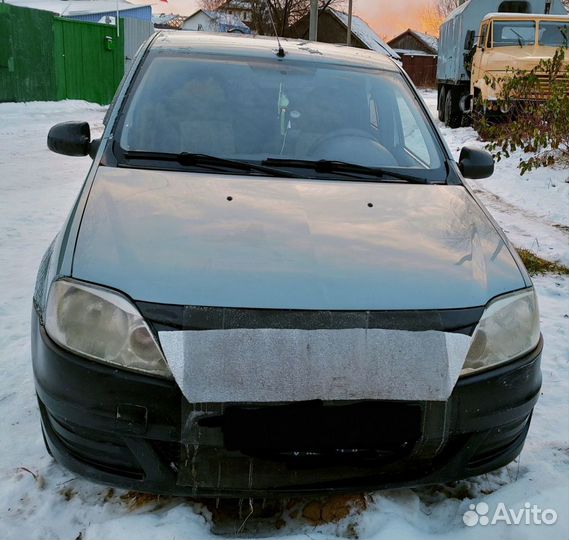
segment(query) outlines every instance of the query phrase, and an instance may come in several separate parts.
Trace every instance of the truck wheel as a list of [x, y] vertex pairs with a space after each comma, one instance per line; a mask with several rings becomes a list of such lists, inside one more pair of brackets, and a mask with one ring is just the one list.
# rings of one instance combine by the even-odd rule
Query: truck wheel
[[444, 122], [444, 113], [445, 103], [446, 93], [446, 89], [444, 85], [442, 85], [439, 90], [438, 101], [438, 107], [437, 105], [438, 113], [438, 117], [439, 121]]
[[457, 96], [458, 93], [449, 88], [446, 93], [445, 99], [444, 116], [444, 121], [447, 126], [453, 129], [460, 127], [462, 123], [462, 115], [460, 111]]

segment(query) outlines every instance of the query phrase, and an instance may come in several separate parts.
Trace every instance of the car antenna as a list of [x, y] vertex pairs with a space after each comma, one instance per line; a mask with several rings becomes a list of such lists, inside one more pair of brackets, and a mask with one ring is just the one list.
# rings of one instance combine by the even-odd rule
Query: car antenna
[[272, 14], [271, 8], [269, 3], [266, 0], [266, 4], [268, 11], [270, 20], [277, 40], [278, 46], [277, 57], [282, 58], [284, 58], [286, 54], [284, 49], [282, 46], [276, 27]]

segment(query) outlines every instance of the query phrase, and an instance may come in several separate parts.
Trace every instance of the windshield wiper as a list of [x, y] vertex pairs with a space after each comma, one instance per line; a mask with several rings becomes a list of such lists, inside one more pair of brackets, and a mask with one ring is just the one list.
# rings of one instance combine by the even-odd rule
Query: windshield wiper
[[[370, 167], [341, 161], [327, 160], [309, 160], [269, 158], [262, 162], [263, 165], [278, 167], [306, 168], [315, 170], [316, 172], [329, 173], [355, 173], [370, 176], [381, 179], [390, 178], [406, 182], [418, 184], [425, 184], [429, 183], [426, 179], [420, 178], [414, 176], [396, 172], [386, 169], [374, 167]], [[357, 177], [358, 181], [363, 178]]]
[[516, 30], [512, 29], [511, 29], [513, 33], [517, 36], [518, 40], [518, 44], [522, 49], [525, 42], [525, 40]]
[[236, 170], [247, 172], [259, 172], [270, 176], [292, 178], [301, 178], [299, 175], [268, 166], [255, 164], [250, 162], [221, 158], [205, 154], [191, 153], [172, 153], [137, 151], [126, 151], [123, 156], [127, 159], [136, 159], [158, 161], [174, 162], [184, 166], [188, 166], [205, 167], [210, 169], [219, 171]]

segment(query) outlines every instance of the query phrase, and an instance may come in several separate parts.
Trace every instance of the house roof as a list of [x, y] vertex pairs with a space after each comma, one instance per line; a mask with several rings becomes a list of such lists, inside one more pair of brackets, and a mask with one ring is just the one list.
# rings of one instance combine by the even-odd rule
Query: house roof
[[409, 34], [413, 36], [432, 52], [434, 54], [438, 54], [438, 48], [439, 42], [437, 38], [428, 34], [424, 33], [411, 29], [407, 29], [407, 30], [398, 35], [393, 38], [388, 42], [390, 46], [395, 47], [394, 50], [398, 51], [398, 48], [394, 46], [395, 42], [405, 35]]
[[223, 11], [214, 11], [199, 9], [191, 15], [185, 18], [184, 22], [190, 20], [201, 12], [213, 21], [215, 21], [219, 26], [221, 31], [240, 31], [243, 33], [250, 33], [250, 28], [238, 17], [234, 15], [230, 15]]
[[181, 15], [175, 14], [163, 14], [152, 16], [152, 21], [155, 27], [159, 28], [170, 29], [180, 29], [185, 21], [187, 17]]
[[394, 49], [399, 55], [404, 56], [416, 56], [435, 57], [436, 55], [437, 54], [432, 54], [422, 50], [404, 49], [396, 48]]
[[227, 0], [216, 9], [219, 10], [233, 9], [240, 10], [252, 10], [253, 8], [252, 2], [248, 0]]
[[[352, 33], [367, 47], [371, 50], [385, 54], [396, 59], [400, 59], [399, 55], [380, 38], [364, 20], [359, 17], [354, 15], [352, 18]], [[328, 7], [329, 12], [347, 29], [348, 25], [348, 14]]]
[[438, 52], [439, 40], [435, 37], [428, 34], [413, 30], [410, 30], [414, 35], [428, 47], [436, 53]]
[[5, 0], [8, 4], [19, 7], [23, 7], [51, 12], [61, 16], [74, 16], [97, 13], [103, 13], [117, 10], [122, 11], [151, 5], [151, 3], [134, 4], [124, 0]]

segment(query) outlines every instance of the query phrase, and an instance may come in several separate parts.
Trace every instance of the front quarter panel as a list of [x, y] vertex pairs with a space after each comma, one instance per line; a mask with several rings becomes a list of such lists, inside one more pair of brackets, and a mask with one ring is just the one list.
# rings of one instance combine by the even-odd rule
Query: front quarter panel
[[148, 39], [146, 43], [142, 45], [135, 56], [130, 70], [124, 77], [108, 110], [104, 120], [105, 127], [98, 150], [72, 209], [61, 230], [56, 236], [44, 254], [37, 275], [33, 301], [34, 306], [40, 317], [40, 321], [43, 322], [43, 314], [50, 286], [53, 281], [61, 277], [66, 277], [72, 275], [72, 267], [78, 233], [91, 188], [102, 158], [108, 145], [112, 143], [112, 133], [115, 122], [131, 83], [140, 66], [143, 59], [152, 43], [159, 33], [156, 33]]

